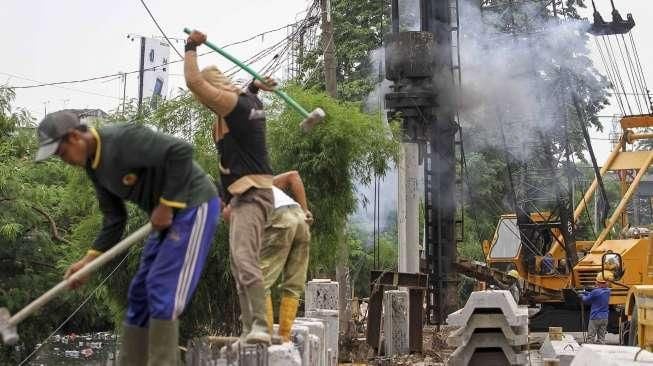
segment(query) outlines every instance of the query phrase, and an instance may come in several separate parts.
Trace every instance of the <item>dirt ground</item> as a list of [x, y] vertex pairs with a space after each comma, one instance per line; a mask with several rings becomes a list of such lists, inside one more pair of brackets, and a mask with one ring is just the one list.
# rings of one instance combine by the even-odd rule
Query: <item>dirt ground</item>
[[406, 366], [410, 365], [421, 366], [427, 366], [444, 365], [444, 362], [454, 349], [446, 345], [446, 339], [450, 331], [443, 327], [439, 332], [435, 326], [428, 326], [424, 328], [423, 337], [423, 353], [390, 357], [375, 355], [373, 350], [368, 346], [364, 337], [353, 338], [348, 344], [341, 344], [340, 349], [340, 354], [341, 366], [360, 366], [364, 365], [377, 366]]
[[[449, 334], [454, 329], [448, 329], [444, 326], [439, 332], [435, 326], [428, 326], [424, 328], [423, 337], [423, 353], [392, 357], [378, 356], [368, 346], [364, 337], [356, 338], [348, 345], [341, 345], [341, 361], [346, 360], [350, 362], [342, 362], [338, 365], [345, 366], [361, 366], [365, 365], [376, 366], [406, 366], [410, 365], [419, 366], [436, 366], [445, 365], [445, 360], [453, 353], [454, 348], [447, 346], [446, 339]], [[538, 366], [543, 364], [539, 349], [547, 334], [548, 333], [530, 333], [529, 365]], [[619, 344], [618, 335], [608, 334], [606, 338], [607, 344]], [[579, 343], [583, 343], [583, 333], [570, 333]]]

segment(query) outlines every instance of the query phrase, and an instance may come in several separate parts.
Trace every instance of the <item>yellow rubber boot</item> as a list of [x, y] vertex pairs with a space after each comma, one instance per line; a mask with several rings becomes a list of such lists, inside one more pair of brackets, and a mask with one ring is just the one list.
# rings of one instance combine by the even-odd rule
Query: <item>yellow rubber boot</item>
[[292, 297], [286, 297], [284, 296], [281, 301], [279, 312], [279, 336], [282, 338], [283, 342], [290, 342], [290, 334], [293, 322], [294, 322], [299, 304], [299, 299]]
[[272, 300], [270, 295], [266, 295], [266, 314], [267, 318], [268, 330], [270, 334], [273, 334], [274, 317], [274, 313]]

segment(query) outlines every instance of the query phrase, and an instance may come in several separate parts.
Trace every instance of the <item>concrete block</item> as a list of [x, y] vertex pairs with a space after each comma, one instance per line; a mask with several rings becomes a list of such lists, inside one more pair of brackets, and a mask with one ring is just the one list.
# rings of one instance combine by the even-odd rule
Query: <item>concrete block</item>
[[243, 345], [238, 349], [237, 360], [237, 364], [241, 366], [261, 366], [266, 365], [273, 366], [273, 364], [269, 363], [269, 350], [263, 345]]
[[462, 327], [450, 334], [446, 341], [448, 345], [457, 347], [465, 345], [477, 329], [497, 329], [501, 330], [509, 345], [514, 346], [524, 345], [528, 343], [528, 326], [510, 327], [506, 318], [501, 314], [473, 314], [469, 320], [466, 326]]
[[559, 360], [559, 366], [569, 366], [580, 349], [581, 348], [574, 338], [574, 337], [568, 334], [562, 334], [562, 340], [552, 340], [548, 335], [540, 348], [540, 352], [543, 358], [554, 358]]
[[447, 324], [462, 327], [466, 326], [471, 316], [475, 313], [502, 313], [506, 318], [509, 325], [513, 327], [527, 326], [528, 322], [528, 307], [519, 307], [515, 302], [509, 291], [501, 290], [490, 290], [484, 291], [472, 292], [464, 308], [450, 314], [447, 318]]
[[300, 355], [302, 362], [302, 366], [310, 366], [310, 342], [309, 337], [310, 333], [308, 327], [294, 323], [291, 330], [291, 339], [293, 344], [298, 351]]
[[320, 338], [313, 334], [309, 334], [309, 346], [310, 350], [309, 355], [309, 366], [316, 366], [320, 364], [321, 360], [321, 352], [320, 354], [321, 349], [320, 344], [322, 341]]
[[383, 329], [385, 340], [385, 352], [386, 356], [409, 354], [409, 332], [408, 328], [409, 324], [408, 315], [408, 292], [399, 290], [390, 290], [384, 292], [383, 305], [384, 320], [383, 325]]
[[616, 346], [588, 344], [583, 344], [571, 363], [571, 366], [621, 366], [644, 365], [653, 365], [653, 353], [649, 352], [638, 347]]
[[[318, 349], [316, 350], [317, 354], [316, 355], [317, 357], [315, 365], [320, 366], [326, 366], [327, 354], [326, 352], [327, 348], [327, 340], [326, 331], [327, 325], [325, 321], [321, 319], [307, 318], [296, 318], [294, 323], [297, 324], [307, 326], [311, 335], [316, 337], [318, 340]], [[313, 355], [313, 352], [310, 353]]]
[[[511, 347], [501, 333], [476, 333], [471, 337], [466, 345], [457, 348], [448, 360], [447, 365], [452, 366], [466, 366], [472, 364], [476, 364], [486, 366], [490, 365], [494, 366], [507, 365], [526, 365], [528, 360], [527, 353], [520, 350], [521, 349]], [[497, 360], [492, 363], [487, 362], [488, 359]], [[502, 352], [505, 359], [505, 364], [500, 354]]]
[[287, 343], [280, 345], [273, 345], [268, 348], [268, 366], [302, 366], [302, 361], [298, 351], [291, 343]]
[[305, 312], [320, 309], [339, 310], [339, 283], [329, 280], [317, 279], [308, 282], [305, 291]]
[[327, 358], [326, 366], [338, 366], [338, 351], [339, 329], [339, 310], [334, 310], [318, 309], [316, 310], [306, 311], [305, 313], [307, 317], [321, 319], [326, 322], [326, 336]]

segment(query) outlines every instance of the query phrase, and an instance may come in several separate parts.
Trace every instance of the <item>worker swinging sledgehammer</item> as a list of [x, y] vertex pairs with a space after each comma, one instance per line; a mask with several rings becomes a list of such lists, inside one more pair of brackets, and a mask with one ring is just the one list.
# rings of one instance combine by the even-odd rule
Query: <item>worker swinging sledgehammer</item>
[[213, 136], [219, 155], [219, 167], [224, 203], [232, 206], [229, 235], [230, 259], [232, 273], [236, 283], [241, 313], [241, 342], [270, 344], [270, 335], [267, 326], [265, 292], [262, 273], [259, 264], [259, 259], [264, 229], [273, 208], [273, 175], [269, 162], [266, 141], [266, 121], [262, 103], [256, 96], [258, 89], [269, 91], [273, 90], [276, 84], [269, 77], [265, 83], [255, 80], [246, 91], [234, 86], [228, 78], [215, 66], [207, 67], [200, 72], [197, 63], [197, 47], [206, 41], [206, 36], [194, 30], [188, 38], [185, 49], [184, 73], [187, 85], [198, 100], [217, 115], [213, 127]]
[[[193, 149], [190, 144], [135, 123], [113, 124], [95, 129], [81, 124], [77, 115], [62, 111], [47, 115], [38, 127], [39, 147], [36, 160], [40, 161], [56, 155], [68, 164], [84, 168], [95, 188], [103, 221], [102, 229], [91, 248], [83, 258], [69, 267], [65, 274], [66, 278], [85, 267], [120, 240], [127, 222], [126, 200], [133, 202], [150, 215], [150, 220], [153, 230], [145, 241], [139, 267], [129, 286], [127, 311], [123, 326], [119, 365], [176, 365], [180, 363], [178, 344], [178, 319], [194, 293], [211, 246], [219, 217], [220, 203], [212, 181], [193, 160]], [[86, 277], [70, 283], [73, 288], [85, 283]]]

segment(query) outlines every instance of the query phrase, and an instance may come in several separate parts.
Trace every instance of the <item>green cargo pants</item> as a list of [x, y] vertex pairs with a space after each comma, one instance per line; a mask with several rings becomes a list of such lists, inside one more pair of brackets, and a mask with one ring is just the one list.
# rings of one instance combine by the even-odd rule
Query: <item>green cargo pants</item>
[[309, 257], [310, 231], [309, 226], [306, 222], [306, 213], [298, 206], [285, 206], [274, 210], [264, 232], [263, 244], [260, 255], [260, 265], [263, 275], [263, 280], [266, 291], [269, 295], [272, 286], [283, 272], [283, 278], [281, 282], [281, 287], [283, 291], [283, 296], [300, 298], [305, 286]]

